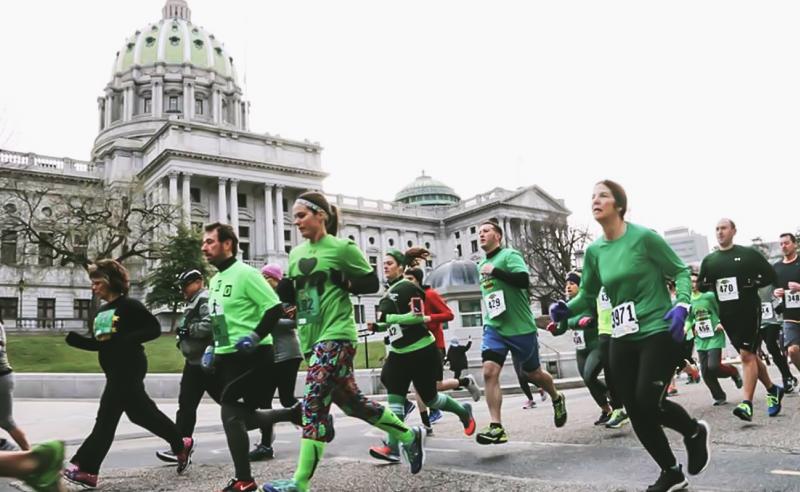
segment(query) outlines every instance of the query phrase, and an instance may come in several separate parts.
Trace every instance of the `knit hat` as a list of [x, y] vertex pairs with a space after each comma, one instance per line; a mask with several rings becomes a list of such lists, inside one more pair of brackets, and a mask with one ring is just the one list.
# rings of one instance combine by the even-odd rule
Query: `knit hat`
[[387, 255], [390, 256], [395, 259], [399, 266], [405, 266], [406, 264], [406, 258], [404, 254], [399, 250], [395, 249], [392, 249], [386, 252]]
[[569, 282], [573, 283], [577, 285], [580, 285], [581, 279], [581, 277], [579, 273], [575, 272], [569, 272], [567, 275], [566, 281]]
[[456, 346], [460, 345], [458, 338], [453, 337], [450, 341], [450, 345], [452, 346]]
[[268, 264], [263, 266], [261, 270], [262, 275], [269, 277], [278, 281], [281, 281], [283, 277], [283, 273], [281, 267], [277, 264]]

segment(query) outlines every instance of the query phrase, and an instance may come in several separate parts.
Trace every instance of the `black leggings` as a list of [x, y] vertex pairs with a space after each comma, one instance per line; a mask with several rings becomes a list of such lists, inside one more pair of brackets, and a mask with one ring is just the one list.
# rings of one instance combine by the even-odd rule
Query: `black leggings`
[[219, 403], [221, 390], [218, 378], [213, 374], [207, 372], [199, 365], [193, 365], [185, 362], [183, 373], [180, 383], [179, 404], [176, 416], [176, 424], [182, 436], [191, 437], [195, 429], [198, 405], [206, 391], [214, 401]]
[[662, 470], [668, 469], [676, 464], [676, 460], [663, 429], [667, 427], [677, 431], [685, 437], [693, 435], [697, 429], [697, 422], [679, 405], [665, 398], [666, 389], [673, 375], [679, 355], [680, 344], [675, 344], [668, 331], [656, 333], [638, 341], [629, 341], [622, 338], [612, 339], [610, 349], [610, 361], [615, 383], [626, 409], [637, 437]]
[[722, 363], [722, 349], [717, 348], [704, 351], [702, 350], [698, 351], [698, 355], [700, 362], [702, 378], [715, 400], [725, 400], [727, 396], [725, 392], [722, 388], [718, 380], [719, 378], [728, 377], [737, 377], [738, 371], [732, 366]]
[[592, 350], [576, 350], [576, 361], [578, 366], [578, 370], [592, 397], [598, 406], [602, 408], [609, 404], [607, 396], [608, 390], [605, 384], [598, 379], [599, 374], [602, 369], [601, 356], [599, 346]]
[[[292, 359], [274, 363], [273, 375], [270, 379], [266, 390], [267, 404], [267, 408], [272, 408], [272, 401], [277, 390], [282, 408], [289, 408], [298, 402], [294, 394], [295, 392], [296, 380], [299, 366], [302, 359]], [[261, 444], [265, 446], [270, 447], [272, 443], [273, 433], [273, 426], [261, 430]]]
[[790, 369], [787, 360], [787, 356], [783, 351], [779, 340], [782, 327], [779, 325], [767, 325], [761, 329], [762, 337], [769, 353], [773, 361], [780, 371], [782, 375], [782, 379], [785, 381], [792, 377]]
[[84, 441], [70, 462], [78, 465], [82, 471], [93, 474], [97, 473], [113, 442], [116, 429], [123, 411], [131, 422], [146, 429], [169, 443], [172, 451], [176, 453], [183, 449], [182, 437], [176, 425], [159, 409], [145, 391], [144, 378], [147, 368], [147, 362], [143, 354], [140, 359], [133, 362], [137, 367], [127, 368], [124, 376], [107, 375], [107, 381], [100, 402], [95, 423], [91, 433]]
[[622, 409], [623, 405], [617, 390], [611, 373], [610, 364], [610, 351], [611, 335], [600, 334], [598, 338], [598, 349], [601, 362], [603, 369], [605, 384], [608, 390], [609, 398], [612, 409]]

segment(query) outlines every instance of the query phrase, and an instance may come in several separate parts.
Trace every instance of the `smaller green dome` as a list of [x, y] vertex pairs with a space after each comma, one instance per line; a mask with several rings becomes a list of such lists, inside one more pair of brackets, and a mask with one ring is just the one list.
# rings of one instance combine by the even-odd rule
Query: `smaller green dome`
[[396, 202], [412, 205], [432, 206], [453, 205], [459, 203], [461, 199], [452, 188], [439, 181], [435, 180], [429, 176], [423, 171], [421, 176], [417, 177], [413, 182], [401, 189], [395, 198]]

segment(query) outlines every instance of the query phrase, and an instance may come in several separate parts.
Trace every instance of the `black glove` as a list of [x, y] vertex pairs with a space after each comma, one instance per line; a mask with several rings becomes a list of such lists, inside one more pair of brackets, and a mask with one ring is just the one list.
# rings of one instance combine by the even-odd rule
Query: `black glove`
[[68, 345], [74, 347], [78, 347], [82, 346], [81, 342], [84, 341], [84, 337], [78, 333], [74, 331], [70, 331], [66, 336], [65, 341]]

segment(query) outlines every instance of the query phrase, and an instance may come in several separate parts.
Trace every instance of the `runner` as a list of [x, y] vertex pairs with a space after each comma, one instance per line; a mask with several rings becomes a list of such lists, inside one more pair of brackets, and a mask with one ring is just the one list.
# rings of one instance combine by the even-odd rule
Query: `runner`
[[737, 388], [741, 388], [743, 384], [739, 371], [733, 366], [722, 363], [722, 351], [727, 343], [723, 327], [720, 323], [718, 307], [714, 294], [710, 292], [701, 293], [697, 287], [697, 273], [691, 273], [692, 283], [691, 310], [687, 323], [687, 331], [693, 332], [696, 347], [701, 367], [702, 378], [711, 393], [714, 406], [727, 404], [727, 396], [717, 380], [721, 377], [728, 377], [732, 378]]
[[490, 415], [490, 424], [477, 434], [476, 441], [481, 444], [502, 444], [508, 442], [508, 436], [502, 425], [501, 413], [502, 399], [499, 377], [509, 351], [514, 359], [518, 360], [529, 381], [543, 388], [552, 397], [555, 427], [562, 427], [567, 419], [565, 396], [557, 392], [551, 376], [540, 365], [537, 330], [530, 307], [529, 288], [530, 272], [520, 253], [512, 248], [501, 246], [503, 234], [498, 222], [489, 220], [482, 222], [479, 227], [479, 243], [486, 256], [478, 265], [481, 293], [486, 309], [482, 347], [483, 373], [485, 386], [484, 391]]
[[283, 311], [280, 300], [257, 270], [237, 260], [238, 238], [231, 225], [216, 223], [207, 225], [203, 236], [202, 251], [207, 260], [219, 270], [209, 282], [209, 308], [214, 337], [213, 365], [222, 386], [221, 397], [221, 419], [231, 457], [234, 465], [235, 475], [221, 492], [246, 492], [259, 490], [252, 475], [248, 451], [249, 444], [247, 430], [268, 428], [276, 422], [289, 421], [301, 425], [301, 410], [299, 405], [289, 409], [261, 410], [267, 403], [264, 389], [275, 376], [271, 333], [275, 330]]
[[612, 307], [611, 302], [606, 293], [604, 288], [601, 287], [597, 300], [596, 305], [598, 316], [598, 346], [600, 353], [601, 363], [603, 367], [604, 378], [607, 389], [608, 387], [609, 403], [612, 408], [612, 413], [610, 418], [605, 427], [611, 429], [616, 429], [620, 428], [630, 421], [624, 409], [623, 403], [616, 390], [610, 368], [610, 347], [612, 331]]
[[[7, 339], [5, 329], [2, 318], [0, 318], [0, 428], [3, 428], [14, 440], [22, 451], [30, 450], [30, 446], [25, 433], [18, 426], [13, 418], [13, 393], [15, 378], [14, 379], [13, 369], [8, 360]], [[6, 449], [16, 450], [12, 443], [6, 443]]]
[[290, 252], [288, 275], [294, 285], [296, 296], [298, 332], [303, 353], [311, 354], [303, 401], [303, 428], [300, 453], [294, 478], [290, 480], [277, 480], [263, 485], [265, 492], [284, 491], [307, 491], [326, 444], [334, 438], [333, 421], [330, 411], [331, 402], [335, 403], [348, 415], [361, 419], [385, 432], [400, 442], [413, 474], [421, 470], [424, 460], [424, 430], [420, 428], [409, 428], [388, 409], [364, 397], [355, 383], [353, 364], [357, 339], [353, 308], [349, 295], [373, 293], [378, 290], [379, 283], [377, 275], [353, 241], [335, 238], [338, 227], [338, 209], [330, 204], [321, 193], [309, 191], [300, 195], [293, 205], [294, 223], [305, 240]]
[[[779, 242], [784, 258], [773, 265], [776, 275], [774, 296], [783, 301], [783, 328], [784, 346], [787, 350], [789, 357], [796, 368], [800, 369], [800, 259], [797, 254], [797, 240], [793, 233], [785, 233], [780, 235]], [[789, 376], [784, 375], [784, 383], [787, 392], [791, 392], [797, 381], [789, 371]]]
[[[296, 332], [296, 323], [294, 319], [296, 312], [296, 307], [287, 302], [290, 294], [285, 293], [287, 286], [291, 291], [291, 286], [286, 284], [280, 285], [283, 280], [283, 271], [278, 264], [268, 264], [261, 268], [262, 275], [270, 286], [275, 290], [282, 302], [283, 314], [273, 333], [274, 355], [273, 377], [271, 377], [266, 391], [267, 408], [272, 408], [272, 401], [277, 390], [281, 405], [285, 408], [290, 408], [298, 402], [295, 396], [295, 388], [298, 370], [302, 357]], [[273, 427], [261, 430], [261, 440], [249, 454], [250, 461], [258, 461], [271, 459], [275, 456], [272, 445], [274, 438]]]
[[698, 290], [703, 291], [713, 291], [719, 304], [720, 320], [733, 346], [739, 353], [743, 367], [743, 401], [733, 411], [734, 415], [743, 420], [752, 421], [753, 409], [752, 403], [757, 380], [760, 380], [767, 390], [768, 415], [773, 417], [779, 414], [784, 393], [783, 388], [772, 383], [765, 364], [758, 356], [761, 303], [757, 289], [772, 284], [775, 279], [775, 273], [772, 267], [762, 255], [754, 249], [733, 244], [736, 228], [732, 220], [725, 218], [717, 222], [716, 231], [719, 249], [703, 258], [698, 276]]
[[[600, 350], [598, 346], [597, 315], [593, 308], [569, 318], [556, 325], [551, 323], [547, 328], [556, 336], [563, 335], [568, 329], [572, 331], [572, 337], [575, 348], [575, 352], [578, 371], [595, 402], [601, 410], [600, 418], [593, 425], [604, 425], [610, 420], [612, 409], [608, 400], [608, 390], [605, 384], [597, 379], [602, 368]], [[565, 283], [565, 291], [567, 298], [572, 299], [578, 294], [581, 280], [580, 274], [576, 272], [570, 272], [567, 276]]]
[[[443, 380], [441, 360], [434, 338], [425, 325], [425, 309], [426, 295], [420, 286], [405, 279], [403, 273], [406, 266], [413, 265], [417, 258], [427, 256], [428, 252], [421, 248], [413, 248], [403, 253], [397, 250], [390, 250], [384, 258], [383, 263], [384, 276], [390, 285], [377, 307], [377, 322], [369, 326], [372, 330], [387, 331], [390, 339], [390, 353], [381, 370], [381, 381], [387, 390], [389, 407], [402, 421], [404, 417], [404, 402], [411, 383], [427, 407], [453, 413], [458, 416], [464, 428], [465, 435], [470, 436], [475, 433], [475, 422], [472, 416], [472, 409], [469, 403], [461, 404], [446, 394], [437, 391], [437, 381]], [[383, 445], [370, 447], [369, 452], [374, 458], [396, 463], [399, 459], [398, 441], [390, 435]], [[452, 380], [457, 386], [458, 380]]]
[[759, 289], [759, 293], [761, 301], [761, 327], [760, 336], [772, 360], [781, 373], [785, 392], [792, 392], [797, 385], [797, 381], [792, 374], [787, 359], [788, 355], [782, 345], [783, 311], [783, 300], [773, 296], [774, 289], [770, 286]]
[[[207, 347], [213, 344], [213, 337], [208, 305], [208, 292], [205, 288], [203, 274], [196, 268], [184, 272], [177, 278], [177, 283], [186, 301], [182, 324], [177, 330], [178, 346], [185, 360], [180, 385], [176, 423], [182, 437], [192, 437], [195, 428], [198, 406], [204, 393], [208, 393], [215, 402], [219, 403], [221, 389], [218, 379], [212, 374], [204, 370], [201, 365], [202, 356]], [[174, 463], [177, 459], [171, 450], [156, 451], [156, 456], [162, 461]]]
[[[443, 367], [445, 355], [445, 348], [442, 323], [454, 320], [453, 313], [435, 289], [423, 284], [423, 271], [416, 266], [405, 270], [404, 276], [406, 280], [423, 289], [425, 293], [424, 313], [426, 326], [435, 339], [436, 346], [439, 351], [440, 358]], [[439, 380], [436, 385], [437, 391], [455, 390], [462, 386], [466, 388], [475, 402], [480, 401], [481, 391], [472, 375], [468, 375], [461, 379], [454, 378]], [[442, 418], [442, 411], [434, 408], [430, 413], [418, 393], [416, 399], [423, 425], [428, 435], [432, 434], [431, 424], [435, 423]]]
[[105, 259], [96, 262], [89, 267], [89, 274], [93, 295], [106, 302], [98, 311], [94, 320], [92, 338], [87, 338], [71, 330], [66, 337], [66, 344], [79, 349], [98, 352], [99, 363], [106, 377], [106, 383], [100, 402], [94, 427], [70, 461], [71, 465], [64, 471], [64, 476], [68, 481], [87, 487], [96, 487], [100, 467], [112, 444], [119, 419], [124, 411], [131, 422], [144, 428], [168, 442], [177, 462], [177, 473], [182, 473], [189, 465], [195, 442], [189, 437], [182, 437], [176, 425], [161, 412], [145, 391], [144, 380], [147, 370], [147, 359], [142, 344], [160, 337], [161, 330], [158, 320], [138, 301], [128, 297], [130, 283], [128, 270], [115, 260]]
[[[689, 270], [660, 236], [650, 229], [625, 221], [627, 197], [623, 188], [613, 181], [605, 180], [595, 184], [592, 199], [592, 214], [603, 229], [603, 236], [590, 245], [585, 254], [581, 291], [568, 304], [561, 300], [550, 307], [551, 318], [556, 322], [568, 319], [571, 313], [583, 312], [593, 306], [603, 286], [613, 306], [612, 317], [611, 368], [615, 384], [624, 403], [637, 437], [662, 470], [658, 480], [648, 488], [648, 492], [671, 491], [685, 487], [688, 482], [670, 447], [663, 428], [667, 426], [683, 435], [688, 457], [688, 474], [696, 475], [707, 467], [709, 460], [709, 424], [691, 418], [681, 406], [665, 398], [665, 390], [674, 372], [681, 342], [684, 338], [690, 291]], [[676, 280], [678, 305], [672, 306], [664, 278]]]

